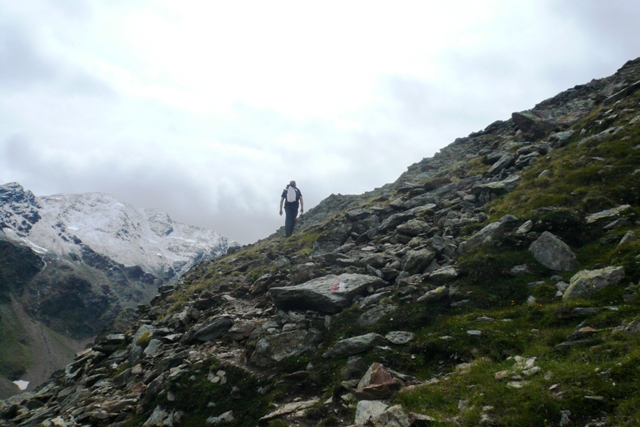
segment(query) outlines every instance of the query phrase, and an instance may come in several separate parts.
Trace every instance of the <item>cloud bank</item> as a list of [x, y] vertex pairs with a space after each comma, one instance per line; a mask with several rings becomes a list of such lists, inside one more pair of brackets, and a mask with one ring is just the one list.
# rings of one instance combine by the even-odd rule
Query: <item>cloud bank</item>
[[311, 5], [295, 2], [240, 2], [229, 4], [195, 1], [114, 1], [103, 4], [72, 0], [53, 2], [42, 0], [0, 1], [0, 182], [17, 181], [38, 195], [101, 191], [138, 206], [162, 209], [175, 220], [214, 229], [244, 244], [268, 236], [284, 222], [277, 214], [280, 191], [291, 178], [299, 182], [308, 209], [332, 193], [360, 193], [392, 181], [411, 164], [433, 154], [448, 143], [577, 84], [608, 75], [640, 53], [640, 4], [626, 0], [570, 2], [556, 1], [511, 1], [397, 2], [393, 6], [368, 2], [327, 2]]

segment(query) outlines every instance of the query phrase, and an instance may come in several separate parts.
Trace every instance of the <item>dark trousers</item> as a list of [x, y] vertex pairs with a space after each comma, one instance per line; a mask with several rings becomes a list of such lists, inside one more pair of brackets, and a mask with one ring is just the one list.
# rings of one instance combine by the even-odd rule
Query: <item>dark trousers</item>
[[296, 220], [298, 213], [298, 206], [295, 204], [290, 204], [292, 205], [285, 204], [285, 212], [286, 216], [285, 223], [285, 234], [287, 237], [291, 236], [294, 230]]

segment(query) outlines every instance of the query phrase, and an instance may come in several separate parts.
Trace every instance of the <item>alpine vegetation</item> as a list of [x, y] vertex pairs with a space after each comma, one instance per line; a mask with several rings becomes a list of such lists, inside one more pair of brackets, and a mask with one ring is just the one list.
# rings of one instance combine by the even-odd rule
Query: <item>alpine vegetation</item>
[[450, 144], [434, 156], [411, 165], [395, 182], [361, 195], [331, 195], [299, 220], [296, 231], [286, 239], [279, 233], [226, 255], [198, 263], [180, 279], [175, 289], [164, 288], [132, 318], [106, 329], [91, 346], [39, 388], [0, 402], [1, 425], [96, 426], [354, 426], [634, 426], [640, 418], [640, 318], [640, 90], [640, 61], [628, 61], [615, 75], [577, 86]]

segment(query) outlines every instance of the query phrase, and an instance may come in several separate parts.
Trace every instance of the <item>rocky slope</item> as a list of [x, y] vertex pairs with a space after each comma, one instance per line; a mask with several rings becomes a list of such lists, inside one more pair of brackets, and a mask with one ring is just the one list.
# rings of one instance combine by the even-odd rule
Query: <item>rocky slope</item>
[[640, 188], [640, 59], [626, 63], [615, 75], [578, 86], [455, 142], [433, 157], [414, 164], [395, 182], [361, 196], [331, 196], [302, 217], [299, 231], [286, 240], [280, 233], [221, 258], [199, 263], [173, 287], [166, 287], [133, 317], [112, 327], [39, 390], [0, 402], [1, 425], [190, 426], [214, 425], [323, 426], [370, 425], [376, 426], [475, 425], [517, 426], [546, 425], [614, 426], [633, 425], [640, 419], [639, 398], [640, 327], [638, 289], [640, 285]]
[[133, 309], [140, 303], [147, 303], [161, 285], [174, 281], [196, 262], [223, 254], [232, 242], [216, 232], [173, 222], [167, 214], [156, 210], [139, 209], [119, 201], [108, 195], [97, 193], [38, 197], [15, 182], [0, 186], [0, 310], [3, 314], [1, 318], [0, 346], [5, 350], [0, 355], [0, 397], [17, 390], [3, 379], [21, 379], [37, 385], [71, 360], [72, 356], [122, 310]]

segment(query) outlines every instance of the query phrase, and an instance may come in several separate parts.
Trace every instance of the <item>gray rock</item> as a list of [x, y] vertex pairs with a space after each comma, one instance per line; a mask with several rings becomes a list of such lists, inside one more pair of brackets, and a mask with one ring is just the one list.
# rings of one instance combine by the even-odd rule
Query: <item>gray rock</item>
[[627, 245], [635, 241], [636, 239], [636, 235], [634, 231], [630, 230], [625, 233], [625, 234], [618, 244], [618, 247]]
[[368, 217], [373, 214], [374, 214], [374, 211], [369, 209], [357, 209], [346, 212], [346, 218], [351, 221], [360, 221]]
[[624, 279], [625, 275], [623, 267], [610, 267], [602, 269], [592, 270], [583, 270], [578, 272], [571, 278], [569, 286], [563, 296], [563, 300], [568, 300], [574, 298], [588, 298], [606, 287], [619, 284]]
[[391, 291], [385, 291], [383, 292], [379, 292], [372, 295], [366, 297], [360, 301], [359, 301], [358, 305], [361, 309], [369, 305], [375, 304], [379, 302], [386, 297], [390, 296], [391, 295]]
[[437, 252], [427, 248], [419, 250], [411, 250], [406, 253], [403, 259], [403, 270], [408, 272], [412, 274], [420, 273], [424, 271], [435, 257]]
[[365, 254], [358, 260], [356, 264], [360, 266], [365, 267], [370, 266], [377, 269], [384, 267], [387, 263], [387, 259], [383, 255], [379, 254]]
[[506, 155], [510, 153], [506, 151], [497, 151], [495, 152], [491, 152], [486, 155], [484, 160], [486, 164], [493, 164], [502, 158]]
[[171, 415], [162, 408], [159, 404], [154, 410], [147, 420], [142, 426], [145, 427], [159, 427], [172, 426], [173, 424]]
[[441, 286], [437, 288], [429, 291], [417, 299], [418, 302], [423, 302], [438, 301], [444, 298], [449, 296], [449, 291], [445, 286]]
[[390, 216], [382, 222], [378, 229], [379, 231], [383, 232], [394, 229], [401, 224], [415, 217], [413, 214], [405, 213], [397, 213], [399, 214], [394, 214]]
[[355, 418], [354, 424], [364, 426], [368, 422], [374, 418], [376, 418], [382, 414], [388, 407], [388, 405], [381, 401], [375, 400], [362, 400], [357, 403]]
[[318, 331], [314, 329], [302, 330], [295, 330], [275, 335], [268, 335], [260, 338], [256, 344], [256, 348], [250, 358], [251, 362], [259, 366], [265, 367], [281, 361], [286, 358], [300, 355], [307, 352], [312, 352], [316, 350], [316, 346], [322, 341], [322, 334]]
[[471, 190], [473, 194], [479, 194], [483, 192], [486, 192], [497, 195], [503, 195], [515, 189], [519, 183], [520, 179], [519, 175], [514, 174], [501, 181], [478, 184], [474, 186]]
[[577, 268], [578, 264], [575, 254], [570, 247], [556, 236], [549, 232], [545, 231], [537, 240], [530, 245], [529, 251], [536, 260], [549, 269], [557, 271], [569, 271]]
[[208, 324], [202, 327], [195, 332], [194, 338], [200, 341], [209, 341], [220, 337], [232, 327], [234, 323], [230, 317], [226, 316], [222, 316], [217, 318]]
[[338, 276], [332, 275], [321, 277], [299, 285], [286, 287], [274, 287], [270, 289], [269, 293], [276, 306], [283, 310], [302, 310], [307, 309], [329, 314], [334, 314], [339, 312], [350, 305], [356, 296], [367, 295], [369, 286], [375, 290], [383, 285], [384, 281], [378, 277], [360, 274], [343, 274]]
[[535, 140], [544, 137], [549, 131], [553, 129], [553, 124], [548, 122], [541, 116], [540, 112], [533, 110], [527, 110], [525, 111], [512, 113], [512, 120], [516, 127], [520, 130], [530, 139]]
[[229, 329], [227, 334], [231, 339], [239, 341], [249, 337], [249, 336], [257, 326], [257, 323], [254, 321], [241, 321], [236, 323]]
[[155, 329], [152, 325], [142, 324], [138, 329], [134, 335], [132, 339], [132, 345], [137, 345], [138, 340], [144, 335], [148, 333], [152, 335]]
[[601, 219], [610, 218], [618, 215], [631, 207], [630, 205], [622, 205], [615, 208], [610, 209], [602, 211], [586, 216], [585, 221], [589, 224], [593, 223]]
[[412, 421], [410, 420], [409, 416], [404, 410], [400, 404], [398, 404], [393, 406], [386, 409], [383, 413], [378, 416], [373, 418], [371, 422], [374, 427], [409, 427], [412, 425]]
[[529, 220], [524, 223], [516, 230], [516, 234], [521, 235], [527, 234], [531, 230], [533, 226], [533, 222], [530, 220]]
[[158, 339], [151, 339], [149, 343], [145, 349], [143, 353], [147, 356], [151, 356], [156, 354], [158, 352], [162, 345], [162, 341]]
[[429, 280], [433, 282], [438, 284], [447, 283], [452, 281], [456, 279], [459, 275], [458, 271], [452, 266], [446, 266], [436, 270], [429, 275]]
[[623, 217], [615, 220], [608, 224], [603, 227], [604, 230], [612, 230], [629, 224], [629, 219], [625, 217]]
[[412, 332], [402, 331], [393, 331], [386, 334], [385, 338], [390, 342], [397, 345], [402, 345], [408, 343], [414, 339], [414, 335]]
[[397, 306], [393, 305], [381, 304], [374, 307], [362, 314], [357, 320], [358, 325], [365, 327], [373, 326], [385, 316], [389, 314], [393, 313], [397, 310]]
[[325, 358], [338, 358], [362, 353], [372, 348], [376, 345], [386, 342], [385, 338], [379, 334], [375, 333], [370, 333], [350, 338], [339, 341], [328, 351], [321, 355]]
[[494, 163], [487, 173], [490, 175], [494, 175], [500, 173], [504, 169], [510, 166], [514, 161], [514, 155], [507, 153], [500, 158], [496, 163]]
[[424, 233], [428, 231], [430, 227], [428, 223], [421, 219], [411, 219], [405, 223], [400, 225], [396, 229], [396, 231], [403, 234], [411, 236], [416, 236], [420, 234]]
[[223, 423], [230, 423], [234, 421], [235, 419], [233, 415], [233, 411], [228, 411], [218, 416], [213, 416], [206, 419], [206, 423], [209, 425], [215, 425]]
[[552, 132], [549, 137], [550, 140], [557, 143], [553, 145], [556, 147], [563, 146], [567, 141], [574, 133], [572, 129], [567, 131], [559, 132]]
[[474, 247], [479, 246], [489, 246], [494, 245], [499, 242], [503, 235], [507, 225], [506, 223], [498, 221], [489, 224], [472, 236], [472, 237], [459, 247], [459, 251], [465, 252]]

